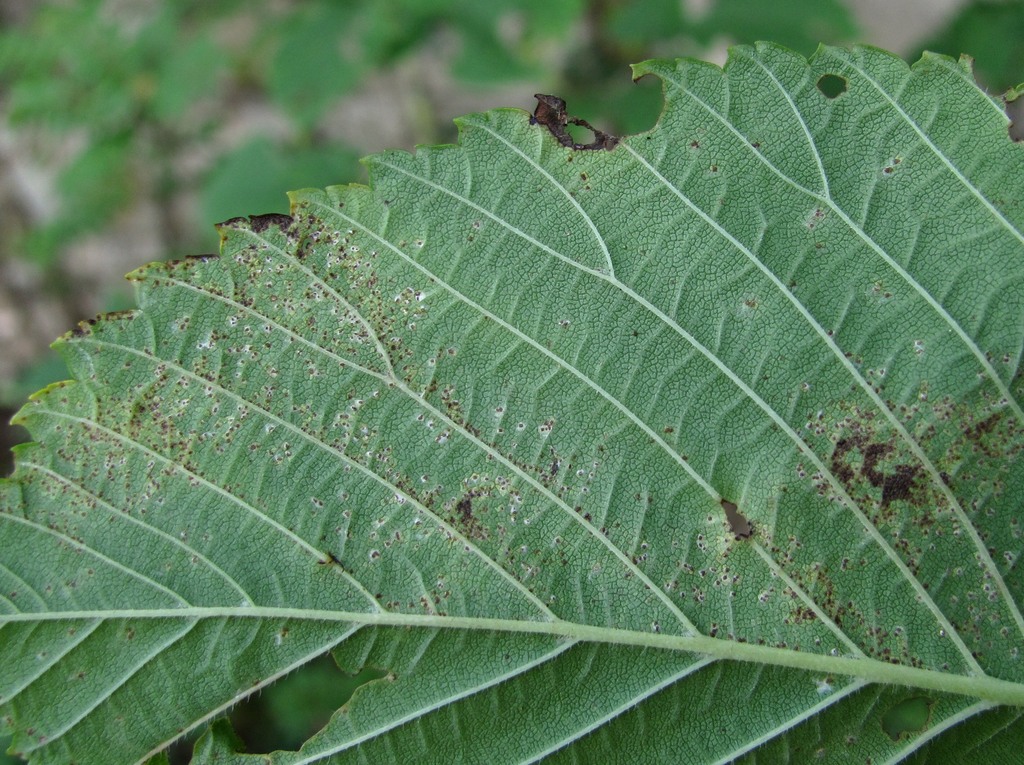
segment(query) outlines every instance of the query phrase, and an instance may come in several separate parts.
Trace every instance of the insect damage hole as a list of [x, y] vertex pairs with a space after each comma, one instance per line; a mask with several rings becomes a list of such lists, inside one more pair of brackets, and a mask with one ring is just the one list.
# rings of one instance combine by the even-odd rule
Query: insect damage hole
[[738, 540], [747, 538], [751, 536], [753, 531], [752, 526], [743, 514], [739, 512], [737, 505], [730, 501], [723, 498], [721, 501], [721, 505], [724, 511], [731, 530], [735, 535]]
[[923, 732], [929, 727], [932, 707], [935, 702], [931, 698], [915, 696], [903, 700], [895, 704], [884, 713], [880, 721], [882, 729], [894, 742]]
[[826, 74], [819, 78], [816, 84], [818, 90], [828, 99], [834, 99], [846, 92], [848, 88], [847, 80], [841, 76], [833, 74]]
[[[597, 129], [585, 120], [568, 115], [565, 101], [557, 96], [536, 93], [537, 105], [534, 113], [530, 118], [530, 123], [545, 126], [562, 146], [576, 150], [613, 150], [619, 141], [617, 137]], [[570, 125], [577, 126], [590, 131], [594, 136], [594, 140], [588, 144], [578, 143], [569, 130]]]
[[[267, 753], [277, 750], [297, 751], [307, 737], [326, 726], [335, 712], [349, 701], [358, 689], [370, 683], [395, 680], [393, 674], [384, 669], [372, 666], [349, 670], [341, 669], [330, 653], [324, 653], [291, 672], [273, 684], [250, 696], [232, 709], [229, 715], [233, 728], [248, 753]], [[290, 708], [300, 702], [310, 730], [297, 731], [283, 723], [279, 710]], [[287, 630], [281, 630], [275, 636], [275, 647], [284, 644], [290, 639]]]

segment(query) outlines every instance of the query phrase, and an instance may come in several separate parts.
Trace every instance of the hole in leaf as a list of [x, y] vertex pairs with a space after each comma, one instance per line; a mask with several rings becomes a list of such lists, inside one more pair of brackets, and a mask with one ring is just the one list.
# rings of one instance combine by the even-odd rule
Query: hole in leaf
[[884, 731], [893, 741], [897, 741], [903, 736], [922, 732], [927, 727], [930, 715], [932, 700], [925, 697], [912, 697], [904, 700], [891, 707], [882, 717], [881, 724]]
[[723, 498], [720, 503], [725, 512], [731, 531], [735, 534], [737, 539], [744, 539], [750, 537], [753, 530], [751, 525], [744, 515], [740, 513], [736, 504]]
[[334, 712], [351, 698], [356, 689], [368, 682], [386, 677], [387, 672], [379, 669], [365, 668], [354, 675], [342, 672], [328, 652], [311, 661], [235, 707], [230, 714], [231, 725], [249, 753], [266, 753], [278, 750], [297, 750], [309, 738], [325, 726]]
[[0, 407], [0, 478], [5, 478], [11, 475], [14, 469], [14, 456], [11, 448], [16, 445], [31, 440], [28, 431], [20, 425], [8, 424], [16, 412], [14, 408]]
[[847, 91], [848, 87], [847, 80], [840, 76], [832, 74], [825, 74], [817, 82], [817, 88], [826, 98], [833, 99], [841, 95]]
[[585, 145], [593, 140], [593, 132], [589, 129], [583, 126], [573, 123], [569, 123], [565, 128], [568, 133], [576, 144]]

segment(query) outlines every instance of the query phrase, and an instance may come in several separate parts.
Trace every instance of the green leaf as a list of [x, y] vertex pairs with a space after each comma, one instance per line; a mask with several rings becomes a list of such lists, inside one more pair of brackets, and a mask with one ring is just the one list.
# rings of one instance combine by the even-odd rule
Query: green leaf
[[[300, 751], [274, 753], [271, 762], [607, 761], [919, 761], [970, 753], [980, 762], [1019, 753], [1024, 687], [1020, 509], [1024, 496], [1021, 352], [1024, 347], [1024, 149], [1008, 140], [1003, 106], [977, 89], [965, 64], [929, 53], [912, 67], [879, 50], [821, 48], [809, 61], [774, 44], [734, 49], [725, 70], [690, 60], [644, 62], [633, 73], [663, 79], [666, 105], [657, 127], [600, 152], [568, 149], [520, 110], [498, 110], [459, 119], [460, 144], [370, 157], [370, 185], [293, 193], [292, 212], [224, 223], [222, 255], [147, 266], [134, 273], [140, 307], [81, 327], [57, 343], [75, 379], [37, 393], [19, 415], [38, 443], [18, 447], [16, 476], [0, 485], [0, 709], [18, 749], [40, 762], [135, 762], [329, 649], [344, 672], [377, 671]], [[222, 721], [197, 742], [199, 762], [251, 762]], [[928, 707], [924, 722], [904, 718], [911, 699]], [[823, 77], [841, 78], [845, 88], [818, 89]]]
[[151, 106], [154, 118], [165, 123], [172, 123], [182, 117], [194, 103], [213, 90], [212, 80], [218, 77], [225, 67], [225, 54], [207, 38], [197, 38], [192, 40], [182, 40], [177, 48], [160, 62], [160, 72], [155, 78], [155, 90]]

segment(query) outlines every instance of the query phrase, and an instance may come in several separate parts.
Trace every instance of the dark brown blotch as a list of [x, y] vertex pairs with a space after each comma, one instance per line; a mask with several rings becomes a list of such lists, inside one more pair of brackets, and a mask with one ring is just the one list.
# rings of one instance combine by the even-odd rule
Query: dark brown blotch
[[291, 226], [293, 222], [292, 216], [276, 213], [270, 213], [268, 214], [250, 216], [250, 225], [254, 233], [260, 233], [272, 227], [278, 228], [286, 232]]
[[472, 496], [469, 493], [460, 499], [457, 505], [457, 509], [464, 523], [469, 523], [473, 517], [472, 510]]
[[[565, 101], [557, 96], [542, 94], [535, 94], [538, 103], [530, 120], [531, 124], [540, 124], [547, 128], [562, 146], [576, 150], [613, 150], [620, 140], [615, 136], [604, 132], [591, 125], [585, 120], [568, 115]], [[594, 140], [588, 144], [576, 143], [567, 128], [571, 124], [586, 128], [594, 134]]]
[[[891, 459], [896, 451], [895, 445], [888, 441], [873, 441], [862, 434], [853, 434], [836, 441], [830, 461], [831, 471], [851, 493], [856, 493], [858, 477], [875, 489], [881, 489], [881, 509], [886, 509], [894, 500], [913, 502], [918, 489], [917, 480], [921, 467], [912, 463], [892, 463]], [[857, 466], [857, 454], [861, 463]]]
[[324, 566], [335, 565], [342, 568], [342, 564], [339, 558], [332, 552], [328, 551], [326, 554], [326, 559], [318, 561], [318, 564]]

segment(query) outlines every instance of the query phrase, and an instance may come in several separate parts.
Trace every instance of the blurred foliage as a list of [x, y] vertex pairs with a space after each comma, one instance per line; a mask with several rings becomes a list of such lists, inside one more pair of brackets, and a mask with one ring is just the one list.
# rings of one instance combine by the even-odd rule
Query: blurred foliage
[[48, 348], [40, 352], [39, 358], [35, 364], [25, 370], [14, 380], [0, 380], [0, 404], [7, 405], [25, 401], [31, 394], [41, 389], [55, 380], [62, 379], [68, 375], [64, 360], [54, 351]]
[[18, 765], [23, 762], [23, 761], [5, 753], [11, 743], [11, 736], [0, 736], [0, 765]]
[[[44, 264], [58, 256], [61, 246], [87, 231], [100, 229], [141, 195], [164, 201], [197, 180], [179, 171], [177, 161], [194, 147], [206, 145], [236, 103], [254, 94], [270, 103], [292, 128], [290, 140], [270, 139], [232, 147], [198, 179], [215, 211], [228, 216], [282, 207], [285, 188], [354, 180], [353, 152], [323, 138], [318, 123], [337, 100], [359, 86], [369, 73], [391, 66], [402, 57], [436, 41], [439, 30], [450, 30], [462, 45], [450, 68], [457, 78], [490, 84], [515, 78], [539, 78], [551, 67], [538, 48], [554, 49], [585, 9], [581, 1], [505, 0], [484, 4], [471, 0], [380, 0], [288, 2], [269, 1], [208, 3], [203, 0], [156, 2], [84, 0], [76, 3], [43, 2], [24, 25], [0, 33], [0, 80], [9, 124], [23, 130], [46, 131], [54, 143], [74, 138], [82, 147], [63, 167], [57, 182], [62, 197], [59, 215], [35, 231], [16, 249]], [[173, 251], [186, 249], [198, 239], [194, 229], [170, 238], [166, 245]], [[257, 162], [239, 175], [240, 166], [249, 159]]]
[[[787, 0], [764, 14], [757, 0], [718, 0], [702, 18], [689, 18], [680, 0], [492, 0], [376, 0], [289, 2], [258, 0], [251, 2], [84, 0], [74, 3], [40, 2], [24, 23], [0, 33], [0, 82], [8, 121], [14, 127], [38, 132], [54, 145], [72, 138], [78, 149], [62, 166], [57, 183], [62, 198], [58, 215], [29, 234], [16, 250], [42, 263], [53, 262], [65, 244], [88, 231], [101, 229], [141, 196], [165, 202], [183, 188], [203, 188], [203, 214], [183, 231], [168, 223], [164, 244], [175, 255], [196, 245], [213, 217], [282, 209], [282, 189], [355, 180], [354, 151], [325, 138], [322, 121], [337, 101], [363, 84], [369, 74], [393, 66], [403, 58], [454, 39], [449, 65], [452, 77], [478, 87], [520, 81], [563, 92], [612, 129], [626, 133], [651, 126], [661, 103], [654, 91], [632, 88], [625, 73], [630, 63], [670, 51], [698, 54], [711, 42], [771, 38], [810, 54], [818, 41], [851, 42], [858, 31], [847, 9], [836, 0]], [[265, 136], [222, 148], [197, 179], [181, 169], [179, 159], [198, 147], [206, 147], [235, 104], [254, 95], [270, 104], [290, 128], [290, 138]], [[428, 138], [447, 131], [431, 124], [422, 131]]]
[[726, 30], [729, 37], [738, 41], [749, 42], [762, 39], [775, 41], [809, 55], [823, 41], [847, 41], [855, 39], [859, 33], [859, 28], [846, 6], [838, 0], [791, 0], [773, 5], [771, 14], [765, 14], [763, 0], [721, 0], [712, 6], [711, 12], [698, 25], [700, 39], [711, 40]]
[[762, 0], [719, 0], [711, 4], [706, 13], [694, 14], [685, 12], [685, 4], [674, 0], [638, 0], [634, 2], [611, 2], [604, 24], [608, 38], [647, 57], [653, 48], [666, 55], [679, 55], [665, 48], [665, 40], [675, 38], [687, 38], [687, 47], [704, 46], [717, 41], [733, 43], [749, 43], [758, 40], [772, 40], [808, 55], [822, 42], [840, 43], [854, 40], [860, 31], [847, 6], [839, 0], [789, 0], [772, 4], [768, 13]]
[[[340, 99], [365, 83], [367, 76], [451, 38], [456, 42], [448, 64], [455, 79], [475, 86], [524, 81], [566, 96], [574, 110], [614, 132], [636, 132], [652, 125], [661, 103], [654, 89], [634, 88], [625, 75], [629, 63], [660, 55], [702, 55], [710, 45], [771, 39], [809, 55], [820, 42], [854, 42], [861, 31], [842, 0], [783, 0], [766, 11], [761, 0], [716, 0], [700, 14], [680, 0], [497, 0], [484, 4], [477, 0], [227, 1], [82, 0], [74, 3], [52, 1], [40, 3], [23, 24], [0, 32], [0, 86], [8, 122], [17, 129], [39, 131], [55, 143], [72, 137], [79, 148], [62, 166], [57, 185], [63, 200], [58, 215], [28, 235], [17, 251], [45, 263], [59, 256], [61, 246], [87, 231], [100, 229], [141, 195], [165, 201], [183, 188], [203, 188], [202, 211], [183, 231], [167, 226], [166, 245], [175, 255], [198, 243], [214, 217], [283, 209], [282, 189], [355, 180], [354, 151], [324, 137], [323, 120]], [[952, 24], [923, 47], [948, 53], [975, 52], [979, 77], [1000, 92], [1017, 82], [1024, 67], [1024, 2], [979, 0], [966, 6]], [[291, 130], [288, 138], [261, 134], [217, 148], [198, 178], [179, 168], [179, 159], [197, 147], [206, 147], [234, 105], [254, 95], [270, 104]], [[445, 130], [429, 124], [422, 131], [428, 139]]]
[[79, 3], [42, 3], [26, 26], [6, 29], [0, 38], [0, 83], [4, 89], [7, 117], [12, 127], [45, 132], [54, 146], [71, 134], [82, 147], [63, 167], [58, 180], [62, 197], [59, 215], [29, 236], [22, 249], [29, 256], [46, 262], [57, 256], [60, 246], [83, 232], [100, 228], [141, 193], [167, 194], [172, 188], [143, 188], [142, 178], [166, 175], [175, 158], [171, 151], [210, 126], [211, 115], [198, 120], [190, 107], [210, 93], [229, 57], [210, 39], [195, 35], [240, 3], [218, 3], [216, 13], [208, 12], [206, 3], [181, 1], [155, 6], [149, 16], [119, 16], [103, 0], [85, 0]]
[[[328, 151], [317, 147], [283, 146], [266, 137], [258, 137], [250, 140], [219, 158], [206, 181], [202, 194], [201, 214], [205, 225], [210, 226], [248, 211], [288, 213], [288, 201], [284, 191], [306, 187], [321, 187], [350, 179], [358, 167], [358, 154], [343, 146], [337, 146]], [[245, 208], [240, 208], [238, 197], [239, 189], [245, 189]]]
[[882, 727], [885, 732], [894, 742], [903, 737], [924, 730], [928, 725], [934, 700], [919, 696], [914, 696], [901, 701], [886, 712], [881, 721]]
[[[441, 50], [452, 77], [466, 89], [520, 82], [530, 91], [555, 92], [567, 98], [572, 111], [615, 133], [634, 133], [653, 126], [662, 104], [656, 86], [630, 83], [627, 65], [655, 56], [706, 55], [711, 47], [770, 38], [809, 56], [820, 42], [843, 44], [859, 40], [860, 32], [847, 4], [838, 0], [716, 0], [700, 14], [682, 0], [377, 0], [249, 0], [80, 0], [76, 3], [47, 0], [0, 33], [0, 105], [12, 130], [29, 132], [40, 155], [63, 156], [57, 184], [61, 196], [59, 212], [10, 249], [52, 268], [65, 245], [86, 232], [101, 229], [143, 197], [166, 206], [185, 190], [201, 190], [196, 219], [183, 226], [170, 221], [157, 233], [171, 258], [194, 250], [215, 221], [255, 212], [286, 211], [288, 189], [355, 181], [357, 151], [331, 138], [325, 122], [341, 99], [364, 86], [371, 74], [389, 70], [408, 58]], [[237, 729], [253, 731], [251, 746], [267, 749], [294, 746], [324, 722], [320, 709], [333, 709], [368, 677], [343, 678], [328, 658], [295, 673], [235, 711]], [[913, 60], [923, 48], [954, 55], [973, 53], [979, 78], [997, 93], [1024, 79], [1024, 2], [979, 0], [966, 5], [947, 28], [907, 55]], [[266, 125], [233, 140], [216, 140], [233, 111], [254, 101], [265, 104], [287, 129]], [[22, 394], [64, 374], [49, 355], [5, 389]], [[449, 112], [433, 103], [415, 132], [425, 140], [450, 135]], [[206, 158], [195, 170], [187, 159], [195, 154]]]
[[976, 0], [962, 8], [960, 12], [942, 32], [924, 44], [922, 48], [955, 55], [965, 52], [975, 58], [974, 74], [993, 93], [1004, 93], [1024, 80], [1024, 3], [1019, 0]]

